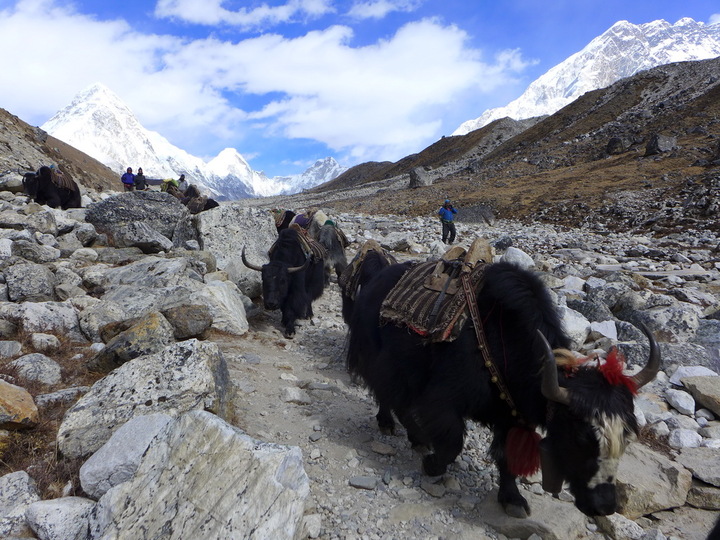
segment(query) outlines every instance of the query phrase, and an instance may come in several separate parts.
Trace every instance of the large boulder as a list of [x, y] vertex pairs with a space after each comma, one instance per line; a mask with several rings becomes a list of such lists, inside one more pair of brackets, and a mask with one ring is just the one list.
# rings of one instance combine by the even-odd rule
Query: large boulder
[[278, 237], [274, 221], [269, 212], [255, 208], [247, 208], [234, 204], [227, 204], [207, 212], [200, 213], [195, 217], [202, 249], [212, 252], [216, 257], [218, 269], [224, 270], [245, 295], [254, 298], [260, 296], [262, 289], [260, 273], [246, 267], [241, 260], [241, 253], [244, 246], [247, 250], [248, 258], [256, 264], [264, 264], [267, 260], [267, 251]]
[[85, 220], [95, 226], [96, 231], [106, 234], [110, 238], [114, 238], [119, 227], [134, 223], [144, 223], [168, 239], [172, 239], [174, 231], [179, 221], [190, 215], [186, 207], [176, 198], [166, 193], [151, 191], [135, 191], [126, 193], [122, 193], [91, 205], [87, 210]]
[[632, 443], [627, 449], [620, 461], [617, 473], [618, 511], [628, 518], [633, 519], [658, 511], [684, 506], [692, 481], [692, 475], [687, 469], [645, 446], [638, 443]]
[[98, 382], [66, 413], [58, 432], [58, 447], [66, 457], [79, 457], [88, 455], [99, 449], [122, 424], [137, 416], [155, 413], [163, 413], [175, 416], [192, 409], [207, 409], [223, 416], [230, 415], [231, 397], [231, 386], [226, 361], [216, 344], [192, 339], [169, 346], [159, 353], [137, 358], [120, 366]]
[[300, 534], [305, 503], [309, 493], [309, 480], [304, 470], [301, 449], [258, 441], [213, 415], [203, 411], [193, 411], [182, 415], [157, 435], [145, 453], [133, 479], [111, 489], [100, 499], [90, 523], [91, 538], [133, 538], [139, 540], [166, 537], [171, 529], [175, 538], [230, 538], [290, 540], [306, 536]]

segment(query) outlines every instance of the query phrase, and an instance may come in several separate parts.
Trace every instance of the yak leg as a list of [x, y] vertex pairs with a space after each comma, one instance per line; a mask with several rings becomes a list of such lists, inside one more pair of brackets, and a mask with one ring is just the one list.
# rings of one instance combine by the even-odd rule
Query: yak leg
[[463, 418], [449, 411], [436, 411], [432, 417], [432, 422], [426, 422], [423, 418], [419, 419], [429, 437], [433, 452], [423, 457], [423, 470], [430, 476], [438, 476], [444, 474], [448, 465], [454, 461], [463, 449], [465, 426]]
[[284, 337], [288, 339], [292, 339], [296, 332], [295, 324], [297, 318], [295, 314], [292, 310], [283, 310], [282, 314], [281, 325], [285, 328], [284, 333]]
[[506, 433], [496, 431], [494, 437], [491, 447], [491, 453], [495, 460], [499, 473], [499, 482], [498, 501], [503, 507], [505, 511], [509, 516], [519, 518], [525, 518], [529, 516], [531, 512], [528, 502], [520, 493], [517, 485], [516, 478], [509, 470], [505, 456], [504, 450], [506, 437]]
[[376, 417], [380, 431], [385, 434], [395, 435], [395, 422], [392, 413], [391, 409], [380, 405], [378, 413], [377, 412]]

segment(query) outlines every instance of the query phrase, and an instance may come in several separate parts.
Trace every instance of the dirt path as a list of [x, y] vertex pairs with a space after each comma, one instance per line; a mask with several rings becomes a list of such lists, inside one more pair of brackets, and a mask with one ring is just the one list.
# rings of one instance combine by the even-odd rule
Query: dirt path
[[217, 340], [227, 358], [232, 378], [239, 390], [237, 399], [238, 425], [250, 435], [262, 440], [301, 447], [311, 483], [310, 520], [312, 536], [325, 539], [436, 538], [497, 538], [483, 526], [476, 507], [492, 487], [494, 468], [485, 458], [485, 430], [478, 427], [471, 431], [463, 455], [443, 478], [431, 479], [420, 473], [420, 456], [410, 448], [403, 431], [397, 436], [384, 436], [377, 430], [375, 418], [376, 407], [364, 389], [351, 381], [341, 358], [347, 329], [340, 315], [340, 296], [337, 284], [333, 282], [314, 306], [314, 324], [304, 320], [293, 340], [282, 338], [278, 312], [264, 312], [250, 321], [251, 331], [241, 338]]

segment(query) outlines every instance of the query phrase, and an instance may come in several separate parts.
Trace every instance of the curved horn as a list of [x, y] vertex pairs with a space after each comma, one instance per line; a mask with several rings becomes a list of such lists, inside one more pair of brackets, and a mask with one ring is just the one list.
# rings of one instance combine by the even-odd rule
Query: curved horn
[[258, 271], [262, 271], [262, 267], [249, 263], [246, 257], [245, 252], [245, 247], [243, 247], [241, 255], [242, 262], [249, 268]]
[[289, 267], [288, 269], [288, 273], [292, 274], [293, 273], [303, 270], [307, 268], [310, 262], [310, 256], [307, 256], [305, 261], [303, 265], [298, 267]]
[[558, 379], [555, 357], [550, 345], [544, 335], [539, 330], [535, 330], [544, 345], [545, 352], [542, 383], [541, 390], [544, 397], [549, 400], [566, 405], [570, 405], [570, 393], [566, 388], [560, 387]]
[[641, 371], [631, 377], [633, 381], [638, 389], [653, 380], [659, 371], [661, 358], [659, 347], [653, 335], [644, 323], [639, 323], [640, 328], [646, 335], [648, 337], [650, 349], [648, 361]]

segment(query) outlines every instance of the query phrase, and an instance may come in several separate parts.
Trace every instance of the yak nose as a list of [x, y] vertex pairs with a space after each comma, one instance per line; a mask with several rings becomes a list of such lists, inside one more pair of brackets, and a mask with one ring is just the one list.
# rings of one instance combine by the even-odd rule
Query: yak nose
[[604, 483], [596, 486], [591, 492], [590, 499], [590, 503], [592, 515], [601, 516], [609, 515], [615, 513], [617, 509], [616, 490], [615, 485], [608, 483]]

